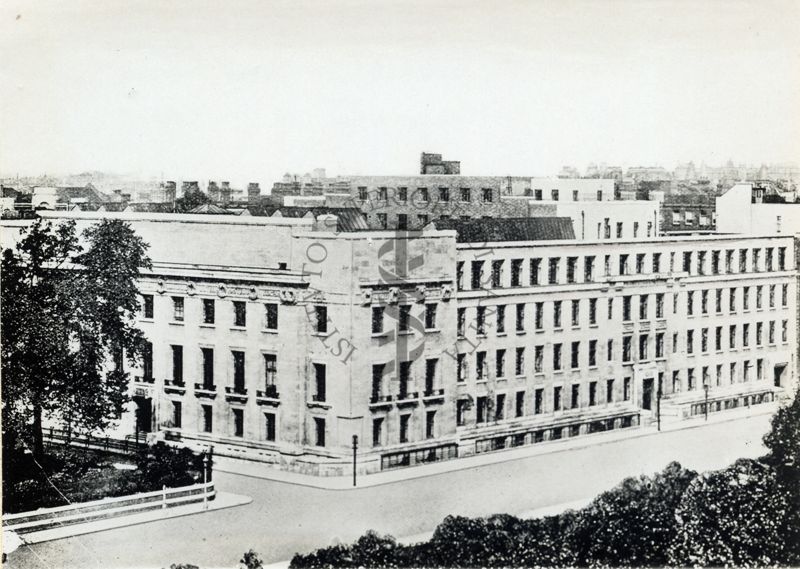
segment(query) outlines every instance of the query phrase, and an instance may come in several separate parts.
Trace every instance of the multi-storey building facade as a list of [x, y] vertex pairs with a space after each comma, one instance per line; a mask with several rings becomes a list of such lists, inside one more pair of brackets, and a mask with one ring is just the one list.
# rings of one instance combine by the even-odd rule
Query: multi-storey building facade
[[[373, 471], [669, 420], [765, 402], [790, 390], [797, 380], [797, 255], [791, 236], [700, 236], [650, 239], [576, 240], [569, 219], [445, 220], [420, 231], [347, 231], [334, 216], [319, 215], [317, 219], [51, 212], [45, 216], [77, 218], [81, 227], [105, 216], [124, 218], [151, 245], [152, 271], [142, 277], [140, 325], [151, 344], [140, 367], [130, 371], [140, 427], [193, 446], [214, 445], [217, 453], [259, 460], [315, 474], [349, 473], [353, 439], [357, 435], [359, 470]], [[4, 221], [4, 230], [24, 224]], [[13, 232], [3, 231], [6, 247]], [[132, 416], [122, 428], [133, 430]]]

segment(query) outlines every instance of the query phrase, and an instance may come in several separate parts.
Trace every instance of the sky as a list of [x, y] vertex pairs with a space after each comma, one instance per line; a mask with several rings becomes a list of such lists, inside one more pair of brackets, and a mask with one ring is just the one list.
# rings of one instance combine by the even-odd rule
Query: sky
[[660, 165], [670, 168], [688, 159], [715, 165], [728, 161], [757, 164], [800, 160], [800, 2], [776, 0], [451, 1], [447, 0], [325, 1], [48, 1], [0, 2], [0, 175], [61, 174], [97, 170], [176, 180], [229, 180], [238, 185], [254, 180], [268, 186], [285, 172], [303, 173], [324, 166], [330, 174], [417, 174], [420, 151], [441, 153], [445, 159], [461, 160], [464, 175], [555, 175], [564, 164], [584, 168], [590, 162], [627, 166]]

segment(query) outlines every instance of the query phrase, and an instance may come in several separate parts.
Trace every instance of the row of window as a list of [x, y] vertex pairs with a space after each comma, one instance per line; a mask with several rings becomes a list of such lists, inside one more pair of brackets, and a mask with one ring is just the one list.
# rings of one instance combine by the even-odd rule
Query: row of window
[[[358, 186], [358, 200], [367, 202], [371, 199], [380, 202], [393, 201], [398, 204], [406, 204], [409, 200], [409, 188], [402, 186], [395, 188], [381, 186], [371, 191], [365, 186]], [[431, 191], [426, 187], [418, 187], [411, 193], [411, 202], [424, 203], [431, 201]], [[460, 202], [468, 203], [473, 201], [473, 188], [462, 187], [457, 189], [457, 194]], [[531, 197], [536, 201], [543, 201], [545, 194], [544, 189], [534, 188], [527, 188], [523, 192], [524, 197]], [[451, 202], [451, 190], [456, 191], [449, 187], [438, 187], [435, 192], [439, 202]], [[494, 190], [490, 188], [480, 188], [480, 202], [489, 203], [494, 201]], [[548, 196], [551, 201], [560, 201], [561, 191], [557, 189], [551, 189]], [[581, 197], [579, 190], [571, 190], [572, 201], [580, 201]], [[602, 189], [597, 191], [593, 194], [597, 201], [603, 201], [604, 195]]]
[[[414, 414], [410, 412], [399, 414], [397, 437], [396, 441], [388, 441], [388, 435], [386, 427], [386, 417], [375, 417], [372, 421], [372, 447], [379, 447], [387, 444], [412, 442], [411, 436], [414, 431]], [[436, 423], [437, 410], [428, 409], [424, 413], [424, 439], [434, 439], [437, 435], [437, 421]]]
[[422, 321], [411, 314], [412, 305], [373, 306], [371, 309], [371, 332], [374, 334], [382, 334], [387, 331], [386, 324], [387, 317], [393, 320], [396, 320], [398, 324], [397, 329], [401, 332], [409, 332], [414, 329], [418, 329], [423, 325], [425, 330], [433, 330], [437, 329], [437, 319], [438, 305], [434, 303], [429, 303], [424, 305], [424, 311], [422, 315]]
[[[371, 192], [364, 186], [358, 188], [358, 196], [360, 201], [367, 201], [372, 197], [375, 201], [382, 202], [393, 201], [397, 204], [406, 204], [409, 200], [409, 194], [408, 187], [391, 188], [387, 187], [379, 187]], [[415, 203], [427, 203], [431, 201], [431, 193], [427, 187], [418, 187], [411, 193], [411, 201]], [[445, 187], [438, 187], [436, 195], [439, 202], [451, 202], [451, 188]], [[458, 192], [459, 202], [468, 203], [473, 201], [473, 190], [469, 188], [459, 188]], [[494, 200], [494, 190], [490, 188], [481, 188], [480, 193], [480, 201], [491, 204]]]
[[[412, 398], [419, 393], [413, 388], [416, 384], [412, 361], [399, 362], [398, 370], [399, 390], [397, 396], [399, 400]], [[424, 395], [431, 395], [438, 394], [440, 389], [439, 358], [424, 359]], [[389, 369], [386, 363], [372, 365], [372, 393], [371, 402], [381, 401], [385, 395], [385, 377]]]
[[[230, 425], [225, 428], [222, 434], [238, 437], [244, 437], [245, 413], [244, 408], [229, 408], [230, 418]], [[215, 432], [213, 405], [209, 404], [200, 404], [199, 409], [199, 423], [198, 428], [200, 432], [211, 434], [218, 432], [218, 427]], [[272, 412], [263, 412], [264, 428], [263, 435], [265, 441], [276, 441], [277, 415]], [[172, 428], [183, 428], [183, 401], [172, 400]]]
[[[665, 332], [657, 332], [653, 334], [626, 335], [622, 337], [620, 357], [623, 363], [632, 363], [634, 359], [634, 345], [638, 346], [638, 361], [665, 358]], [[766, 343], [775, 346], [777, 321], [768, 321], [728, 326], [728, 349], [738, 349], [740, 340], [742, 349], [751, 346], [751, 331], [754, 327], [754, 345], [760, 347], [764, 345], [766, 324]], [[586, 365], [593, 367], [598, 366], [600, 345], [596, 338], [584, 342], [574, 341], [568, 344], [570, 369], [578, 369]], [[710, 337], [711, 328], [702, 328], [697, 336], [694, 330], [687, 330], [685, 337], [686, 354], [694, 354], [696, 346], [703, 354], [711, 350]], [[475, 351], [475, 381], [489, 380], [489, 360], [487, 350]], [[507, 356], [509, 349], [497, 349], [494, 354], [494, 378], [501, 379], [507, 377]], [[565, 343], [553, 343], [550, 347], [553, 371], [564, 370]], [[525, 376], [525, 347], [517, 347], [513, 349], [514, 367], [513, 376]], [[544, 373], [545, 345], [535, 345], [533, 349], [533, 373]], [[467, 354], [460, 352], [457, 356], [457, 382], [464, 382], [467, 378]], [[719, 351], [723, 350], [724, 327], [718, 325], [714, 331], [714, 350]], [[616, 360], [614, 339], [608, 339], [605, 344], [605, 360], [611, 362]], [[782, 320], [781, 325], [781, 343], [788, 343], [788, 320]], [[680, 344], [680, 335], [676, 331], [672, 336], [672, 352], [677, 354]], [[586, 354], [584, 360], [582, 352], [585, 348]]]
[[[495, 288], [582, 283], [594, 282], [596, 269], [596, 255], [568, 256], [564, 265], [562, 257], [532, 258], [528, 259], [526, 272], [525, 259], [496, 259], [489, 262], [481, 260], [471, 260], [470, 289]], [[720, 274], [740, 273], [767, 271], [786, 271], [786, 247], [777, 247], [777, 262], [775, 262], [775, 247], [740, 249], [738, 271], [734, 271], [734, 257], [737, 250], [711, 251], [709, 268], [707, 251], [683, 251], [681, 270], [691, 275]], [[655, 253], [617, 254], [617, 275], [646, 274], [659, 274], [666, 269], [671, 273], [678, 271], [677, 252], [670, 252], [668, 266], [663, 262], [662, 253]], [[464, 261], [458, 261], [456, 273], [456, 282], [459, 290], [464, 289]], [[613, 255], [604, 255], [604, 274], [609, 277], [612, 273]], [[505, 273], [506, 260], [510, 268], [508, 278]], [[724, 252], [725, 267], [721, 266], [721, 257]], [[762, 263], [762, 249], [764, 254]]]
[[[248, 310], [246, 301], [232, 300], [230, 305], [232, 310], [230, 325], [234, 327], [247, 327]], [[217, 321], [217, 299], [200, 298], [202, 312], [201, 323], [205, 325], [215, 325]], [[278, 330], [278, 303], [273, 303], [264, 303], [263, 328], [270, 330]], [[180, 296], [171, 296], [172, 306], [172, 322], [184, 322], [186, 317], [185, 298]], [[142, 318], [147, 319], [154, 319], [154, 296], [150, 294], [142, 294]]]
[[[684, 370], [673, 370], [671, 383], [672, 393], [679, 393], [683, 391], [691, 391], [700, 389], [705, 386], [714, 387], [720, 387], [727, 384], [732, 385], [738, 383], [753, 381], [761, 381], [767, 379], [765, 372], [765, 364], [762, 357], [755, 360], [744, 360], [740, 362], [731, 362], [727, 364], [717, 364], [713, 366], [703, 366], [699, 368], [691, 367]], [[755, 363], [755, 372], [753, 369]]]

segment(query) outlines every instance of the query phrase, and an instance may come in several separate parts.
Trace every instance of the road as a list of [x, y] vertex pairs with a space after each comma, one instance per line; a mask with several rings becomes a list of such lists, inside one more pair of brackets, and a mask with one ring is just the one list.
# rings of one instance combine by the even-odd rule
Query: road
[[400, 537], [430, 531], [448, 514], [475, 516], [501, 512], [516, 513], [589, 497], [615, 485], [625, 476], [655, 472], [674, 459], [698, 471], [724, 467], [740, 457], [757, 457], [764, 452], [760, 437], [768, 430], [769, 415], [759, 415], [747, 418], [547, 454], [372, 487], [349, 490], [325, 490], [220, 472], [215, 475], [219, 490], [252, 496], [250, 505], [161, 521], [24, 547], [10, 556], [8, 568], [93, 568], [168, 567], [172, 563], [193, 563], [204, 567], [234, 567], [244, 551], [254, 547], [268, 563], [288, 559], [297, 551], [306, 551], [338, 541], [350, 541], [370, 528]]

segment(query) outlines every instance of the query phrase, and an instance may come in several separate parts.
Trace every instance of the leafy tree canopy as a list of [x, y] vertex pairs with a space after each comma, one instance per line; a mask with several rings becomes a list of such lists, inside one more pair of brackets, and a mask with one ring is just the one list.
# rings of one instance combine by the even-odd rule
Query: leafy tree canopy
[[128, 375], [124, 370], [124, 358], [134, 365], [140, 356], [144, 343], [143, 335], [133, 324], [139, 301], [136, 283], [140, 269], [151, 267], [146, 251], [148, 247], [129, 225], [118, 220], [104, 220], [82, 232], [84, 247], [77, 236], [74, 220], [58, 224], [38, 219], [23, 233], [17, 246], [3, 251], [1, 288], [2, 318], [3, 427], [7, 434], [32, 436], [35, 454], [42, 454], [42, 418], [47, 417], [65, 421], [71, 426], [87, 430], [101, 429], [119, 417], [127, 399]]

